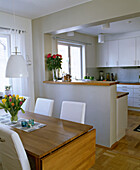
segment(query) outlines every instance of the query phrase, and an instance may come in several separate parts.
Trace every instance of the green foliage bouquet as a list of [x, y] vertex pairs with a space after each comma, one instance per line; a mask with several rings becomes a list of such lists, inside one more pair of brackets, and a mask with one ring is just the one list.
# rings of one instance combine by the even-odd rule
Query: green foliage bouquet
[[62, 55], [58, 54], [51, 55], [50, 53], [45, 57], [47, 58], [46, 62], [47, 66], [50, 71], [57, 69], [60, 69], [58, 68], [63, 69], [61, 68], [62, 60]]

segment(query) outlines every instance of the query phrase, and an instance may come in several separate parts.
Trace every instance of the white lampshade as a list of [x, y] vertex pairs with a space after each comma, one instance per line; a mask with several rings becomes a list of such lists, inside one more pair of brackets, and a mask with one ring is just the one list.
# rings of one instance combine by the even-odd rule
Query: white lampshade
[[6, 70], [6, 77], [13, 78], [28, 77], [28, 75], [27, 66], [25, 61], [22, 55], [18, 55], [14, 54], [16, 55], [11, 55], [7, 63]]
[[104, 43], [104, 35], [103, 34], [99, 34], [98, 37], [98, 43]]

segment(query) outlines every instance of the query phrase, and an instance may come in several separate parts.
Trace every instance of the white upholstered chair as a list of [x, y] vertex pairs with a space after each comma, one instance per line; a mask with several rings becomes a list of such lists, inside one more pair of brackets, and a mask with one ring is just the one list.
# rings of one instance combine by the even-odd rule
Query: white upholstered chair
[[75, 122], [82, 123], [84, 124], [85, 116], [86, 103], [77, 102], [69, 101], [64, 101], [62, 102], [61, 111], [60, 118], [63, 119]]
[[27, 155], [26, 154], [25, 150], [18, 134], [15, 132], [11, 130], [7, 127], [3, 125], [0, 125], [0, 156], [2, 163], [2, 169], [5, 170], [30, 170], [30, 166]]
[[30, 104], [31, 98], [26, 96], [21, 96], [24, 97], [26, 99], [22, 106], [22, 109], [25, 111], [29, 111]]
[[36, 113], [48, 116], [52, 116], [54, 101], [54, 100], [42, 98], [37, 98], [35, 107], [34, 112], [35, 113]]

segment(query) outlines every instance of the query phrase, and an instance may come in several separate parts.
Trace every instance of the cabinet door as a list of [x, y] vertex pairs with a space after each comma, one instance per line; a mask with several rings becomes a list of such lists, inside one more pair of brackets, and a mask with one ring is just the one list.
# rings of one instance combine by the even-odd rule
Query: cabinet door
[[115, 41], [109, 41], [108, 43], [108, 47], [109, 61], [109, 66], [113, 67], [114, 66], [118, 66], [118, 49], [119, 51], [118, 46], [118, 40], [113, 40]]
[[136, 40], [136, 61], [138, 66], [140, 66], [140, 37], [137, 37]]
[[133, 107], [134, 105], [134, 98], [128, 97], [128, 106], [129, 106]]
[[135, 52], [135, 38], [131, 38], [127, 39], [119, 40], [119, 66], [134, 66], [136, 65]]
[[98, 44], [97, 47], [97, 67], [107, 67], [108, 65], [108, 42], [104, 42], [103, 44]]

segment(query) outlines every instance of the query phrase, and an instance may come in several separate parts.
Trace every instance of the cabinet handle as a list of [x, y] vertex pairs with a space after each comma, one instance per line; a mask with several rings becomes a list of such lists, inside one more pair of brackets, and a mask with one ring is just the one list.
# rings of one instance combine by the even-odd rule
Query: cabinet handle
[[134, 60], [134, 65], [136, 65], [136, 60]]

